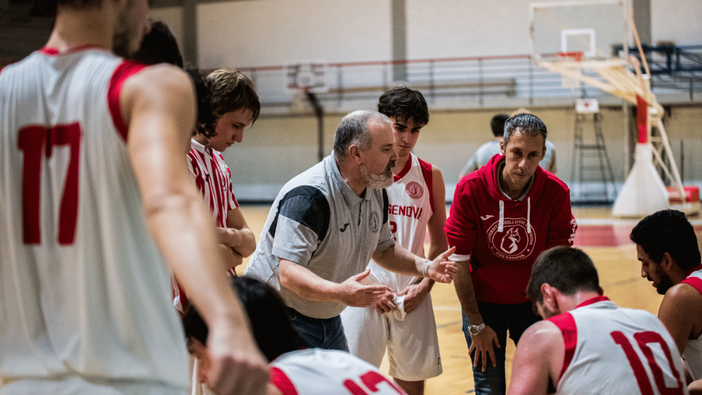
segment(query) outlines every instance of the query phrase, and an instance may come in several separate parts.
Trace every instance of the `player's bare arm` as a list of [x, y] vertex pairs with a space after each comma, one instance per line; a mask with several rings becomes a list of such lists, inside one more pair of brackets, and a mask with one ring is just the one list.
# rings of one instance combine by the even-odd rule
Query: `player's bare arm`
[[232, 248], [227, 246], [223, 244], [218, 245], [222, 259], [222, 270], [226, 272], [227, 271], [240, 265], [243, 263], [243, 257]]
[[[458, 272], [454, 280], [456, 292], [462, 307], [471, 325], [481, 325], [484, 321], [478, 308], [469, 267], [469, 261], [457, 261]], [[501, 347], [496, 334], [490, 326], [486, 325], [484, 329], [477, 335], [471, 335], [472, 343], [469, 351], [469, 355], [475, 354], [473, 361], [475, 368], [480, 364], [482, 371], [486, 371], [488, 359], [494, 368], [496, 363], [494, 347]]]
[[210, 329], [209, 347], [213, 357], [213, 372], [211, 385], [221, 393], [242, 393], [263, 394], [268, 380], [268, 368], [250, 333], [247, 319], [221, 270], [221, 257], [217, 249], [216, 236], [209, 213], [191, 179], [182, 153], [186, 151], [194, 122], [195, 104], [192, 85], [186, 75], [175, 67], [162, 65], [148, 68], [130, 78], [124, 83], [120, 99], [122, 116], [129, 128], [128, 148], [137, 179], [141, 188], [147, 222], [152, 235], [174, 273], [200, 310]]
[[369, 275], [369, 270], [353, 276], [341, 283], [331, 282], [320, 277], [306, 268], [294, 262], [279, 257], [279, 276], [281, 285], [287, 288], [299, 296], [312, 301], [337, 301], [353, 307], [366, 307], [372, 305], [377, 299], [391, 291], [386, 286], [361, 284], [361, 281]]
[[540, 321], [527, 329], [521, 337], [514, 356], [511, 381], [507, 394], [512, 395], [519, 395], [548, 394], [549, 381], [555, 386], [559, 377], [564, 357], [564, 348], [563, 338], [558, 327], [549, 321]]
[[[438, 167], [432, 165], [432, 175], [433, 183], [432, 187], [433, 201], [432, 209], [433, 213], [427, 224], [427, 229], [429, 236], [430, 244], [428, 254], [428, 258], [433, 260], [443, 251], [448, 250], [448, 245], [444, 229], [446, 218], [445, 193], [445, 187], [442, 173]], [[429, 278], [425, 278], [415, 284], [410, 285], [397, 294], [405, 297], [404, 304], [406, 313], [408, 314], [415, 310], [424, 300], [431, 290], [435, 281]]]
[[[373, 260], [385, 269], [399, 273], [414, 276], [423, 276], [424, 265], [426, 260], [415, 255], [403, 247], [396, 244], [383, 251], [376, 250], [373, 255]], [[445, 283], [450, 283], [453, 279], [457, 272], [456, 265], [453, 261], [447, 259], [455, 251], [454, 247], [438, 255], [428, 266], [428, 277], [438, 282]]]
[[658, 317], [664, 324], [675, 341], [679, 351], [682, 355], [689, 339], [697, 339], [702, 333], [702, 295], [690, 285], [681, 283], [672, 287], [667, 291], [659, 308]]
[[227, 219], [228, 224], [228, 228], [218, 228], [219, 234], [219, 239], [220, 243], [232, 248], [243, 257], [249, 257], [255, 250], [256, 246], [256, 242], [254, 234], [250, 229], [240, 208], [236, 208], [229, 211]]

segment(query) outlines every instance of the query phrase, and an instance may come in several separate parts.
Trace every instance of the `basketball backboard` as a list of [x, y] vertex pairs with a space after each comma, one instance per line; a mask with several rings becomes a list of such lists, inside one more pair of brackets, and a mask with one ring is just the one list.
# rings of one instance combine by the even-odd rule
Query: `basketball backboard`
[[629, 46], [632, 35], [629, 22], [630, 8], [630, 0], [590, 0], [574, 1], [565, 1], [538, 3], [530, 3], [530, 10], [531, 55], [535, 61], [552, 61], [558, 53], [577, 52], [582, 52], [584, 60], [603, 60], [615, 58], [620, 55], [613, 52], [613, 46], [620, 45]]
[[322, 60], [317, 60], [313, 61], [299, 61], [287, 62], [284, 66], [284, 74], [286, 87], [288, 91], [293, 92], [301, 90], [308, 90], [314, 93], [323, 93], [328, 91], [328, 85], [326, 80], [327, 76], [327, 70], [328, 66], [326, 62]]

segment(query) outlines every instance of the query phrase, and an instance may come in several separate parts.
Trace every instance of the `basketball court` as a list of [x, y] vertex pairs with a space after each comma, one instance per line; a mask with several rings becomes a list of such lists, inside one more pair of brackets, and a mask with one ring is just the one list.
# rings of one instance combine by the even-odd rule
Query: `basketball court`
[[[642, 309], [656, 314], [662, 299], [648, 281], [640, 277], [640, 265], [637, 259], [634, 244], [629, 241], [629, 233], [638, 221], [629, 219], [624, 220], [613, 218], [610, 207], [573, 207], [573, 213], [579, 225], [574, 244], [590, 255], [598, 270], [601, 284], [606, 296], [622, 307]], [[473, 393], [473, 383], [466, 343], [462, 330], [461, 309], [453, 285], [435, 284], [431, 293], [438, 332], [443, 368], [443, 372], [440, 376], [426, 381], [426, 395], [439, 395]], [[258, 240], [270, 207], [266, 205], [245, 205], [240, 207]], [[514, 344], [509, 340], [507, 346], [507, 361], [506, 366], [508, 385], [511, 374], [511, 362], [514, 351]], [[702, 229], [702, 218], [698, 216], [689, 218], [700, 236]], [[248, 259], [246, 259], [243, 265], [237, 268], [237, 273], [242, 274]], [[380, 370], [387, 374], [387, 361], [384, 361]], [[428, 249], [428, 241], [424, 248]]]

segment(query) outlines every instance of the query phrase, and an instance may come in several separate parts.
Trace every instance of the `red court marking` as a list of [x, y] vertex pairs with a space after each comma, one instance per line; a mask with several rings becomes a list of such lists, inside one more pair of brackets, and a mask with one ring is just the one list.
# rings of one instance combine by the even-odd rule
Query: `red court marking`
[[[631, 244], [629, 236], [634, 225], [579, 225], [574, 242], [574, 246], [581, 247], [612, 247]], [[694, 226], [695, 233], [702, 231], [702, 226]]]
[[579, 225], [575, 235], [574, 245], [580, 247], [586, 246], [597, 247], [611, 247], [629, 244], [630, 242], [629, 235], [634, 225]]

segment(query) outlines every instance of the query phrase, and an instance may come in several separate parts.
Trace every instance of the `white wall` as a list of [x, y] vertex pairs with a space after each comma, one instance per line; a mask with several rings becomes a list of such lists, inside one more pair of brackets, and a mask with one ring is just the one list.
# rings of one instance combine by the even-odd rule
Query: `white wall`
[[651, 0], [651, 7], [652, 41], [655, 44], [661, 41], [673, 42], [677, 45], [698, 45], [702, 44], [702, 1], [698, 0]]
[[[288, 61], [322, 59], [332, 62], [383, 61], [392, 59], [391, 9], [389, 0], [259, 0], [205, 3], [198, 6], [198, 54], [200, 67], [205, 69], [226, 66], [244, 67], [281, 65]], [[529, 8], [530, 0], [406, 0], [407, 24], [407, 57], [413, 59], [524, 54], [529, 52]], [[702, 44], [702, 0], [651, 0], [651, 21], [653, 42], [672, 41], [679, 45]], [[163, 20], [169, 25], [181, 44], [183, 35], [181, 7], [153, 9], [150, 17]]]
[[203, 4], [198, 7], [198, 33], [199, 67], [204, 68], [214, 68], [224, 66], [257, 66], [280, 65], [288, 61], [324, 59], [329, 62], [364, 61], [387, 59], [391, 56], [390, 5], [388, 0], [355, 0], [351, 1], [305, 0], [287, 1], [271, 0]]
[[415, 59], [479, 56], [529, 54], [529, 22], [528, 18], [529, 0], [500, 0], [478, 1], [452, 0], [407, 0], [407, 16], [408, 58]]

